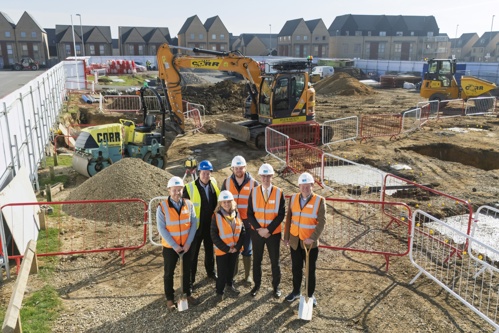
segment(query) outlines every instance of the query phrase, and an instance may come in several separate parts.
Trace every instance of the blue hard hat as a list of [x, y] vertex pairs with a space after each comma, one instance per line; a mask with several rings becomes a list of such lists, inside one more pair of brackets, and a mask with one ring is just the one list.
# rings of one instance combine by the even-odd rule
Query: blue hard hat
[[198, 168], [199, 171], [204, 170], [213, 171], [213, 167], [211, 163], [207, 160], [204, 160], [200, 162]]

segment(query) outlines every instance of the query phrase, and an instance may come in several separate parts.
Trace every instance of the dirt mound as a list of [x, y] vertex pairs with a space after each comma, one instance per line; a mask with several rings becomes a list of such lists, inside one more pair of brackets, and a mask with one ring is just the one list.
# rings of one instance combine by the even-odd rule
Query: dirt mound
[[244, 102], [248, 94], [243, 83], [235, 83], [230, 80], [224, 80], [213, 85], [205, 86], [186, 86], [182, 92], [184, 99], [192, 103], [204, 104], [207, 114], [234, 113], [241, 114]]
[[316, 83], [314, 86], [317, 94], [330, 95], [341, 95], [345, 96], [360, 95], [371, 95], [376, 93], [373, 89], [361, 83], [356, 79], [346, 73], [339, 72], [330, 77], [324, 79]]
[[[127, 199], [136, 198], [149, 202], [154, 197], [167, 195], [167, 182], [173, 175], [166, 171], [146, 163], [137, 158], [125, 158], [111, 165], [87, 180], [69, 194], [66, 201]], [[89, 212], [83, 210], [85, 205], [64, 205], [64, 211], [71, 215], [76, 215], [80, 217], [108, 216], [106, 205], [95, 205], [93, 211]], [[102, 212], [95, 212], [101, 208]], [[136, 209], [130, 206], [131, 210]]]

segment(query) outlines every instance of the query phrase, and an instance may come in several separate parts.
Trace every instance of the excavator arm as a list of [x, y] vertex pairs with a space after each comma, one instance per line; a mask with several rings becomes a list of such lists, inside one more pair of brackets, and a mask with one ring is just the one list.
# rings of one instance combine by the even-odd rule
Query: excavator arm
[[[157, 56], [159, 76], [164, 86], [171, 111], [175, 114], [177, 118], [182, 119], [182, 123], [179, 125], [183, 128], [183, 112], [181, 79], [180, 68], [187, 68], [223, 71], [230, 71], [238, 73], [248, 80], [250, 93], [252, 100], [251, 111], [251, 115], [257, 115], [257, 105], [259, 89], [262, 82], [260, 66], [256, 61], [237, 52], [223, 52], [173, 46], [164, 43], [158, 50]], [[182, 54], [173, 54], [171, 50], [172, 48], [190, 51], [199, 54], [203, 56]]]

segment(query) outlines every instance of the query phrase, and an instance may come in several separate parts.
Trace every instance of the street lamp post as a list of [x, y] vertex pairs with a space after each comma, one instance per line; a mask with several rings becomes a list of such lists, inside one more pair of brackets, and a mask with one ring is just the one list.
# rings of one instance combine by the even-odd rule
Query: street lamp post
[[82, 43], [82, 55], [85, 56], [85, 52], [84, 39], [82, 25], [81, 15], [80, 14], [76, 14], [76, 16], [79, 16], [80, 22], [81, 41]]
[[271, 24], [269, 24], [269, 53], [271, 56], [272, 52], [271, 37]]
[[458, 32], [459, 24], [457, 24], [456, 29], [455, 37], [457, 40]]
[[74, 55], [75, 68], [76, 74], [77, 83], [77, 87], [78, 91], [80, 89], [79, 82], [78, 65], [77, 61], [76, 46], [75, 38], [73, 21], [72, 16], [72, 14], [70, 15], [71, 19], [71, 24], [73, 41]]

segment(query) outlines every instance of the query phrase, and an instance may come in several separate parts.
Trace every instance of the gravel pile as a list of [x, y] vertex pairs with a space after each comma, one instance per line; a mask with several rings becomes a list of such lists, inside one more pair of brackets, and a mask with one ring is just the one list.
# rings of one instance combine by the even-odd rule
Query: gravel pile
[[[135, 158], [125, 158], [111, 165], [87, 180], [71, 192], [66, 200], [68, 201], [91, 200], [101, 200], [124, 199], [138, 198], [148, 202], [155, 197], [167, 195], [167, 182], [173, 175], [166, 171], [146, 163], [139, 159]], [[84, 210], [86, 205], [64, 205], [64, 211], [72, 216], [92, 218], [94, 216], [108, 216], [106, 209], [106, 205], [96, 205], [93, 211]], [[101, 212], [96, 212], [100, 209], [105, 210]], [[130, 205], [130, 209], [137, 208]]]

